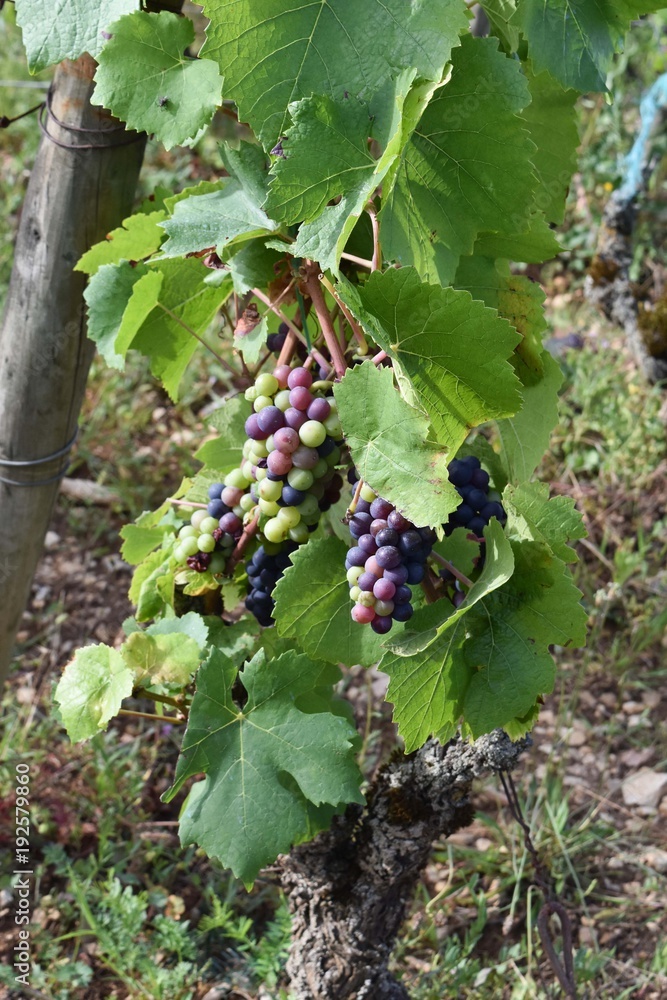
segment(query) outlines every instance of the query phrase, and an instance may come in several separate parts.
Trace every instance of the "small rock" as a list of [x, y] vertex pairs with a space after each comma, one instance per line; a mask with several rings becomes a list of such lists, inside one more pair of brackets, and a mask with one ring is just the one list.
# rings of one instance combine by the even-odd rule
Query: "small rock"
[[667, 795], [661, 799], [658, 809], [659, 814], [663, 816], [667, 816]]
[[623, 713], [627, 715], [633, 715], [642, 712], [645, 706], [641, 703], [633, 700], [624, 703], [622, 707]]
[[570, 747], [581, 747], [588, 741], [588, 735], [586, 731], [583, 727], [575, 725], [570, 733], [567, 737], [567, 742]]
[[620, 754], [619, 761], [626, 767], [635, 770], [644, 766], [655, 756], [655, 750], [653, 747], [647, 747], [640, 749], [630, 749]]
[[644, 705], [650, 709], [654, 709], [657, 708], [661, 701], [661, 696], [658, 691], [650, 690], [642, 692], [642, 701]]
[[60, 536], [54, 531], [47, 531], [45, 538], [44, 545], [47, 550], [51, 550], [57, 547], [61, 540]]
[[643, 716], [640, 714], [633, 714], [628, 716], [627, 723], [629, 729], [636, 728], [643, 724]]
[[622, 794], [624, 803], [629, 806], [647, 806], [655, 808], [663, 795], [667, 790], [667, 774], [651, 770], [647, 768], [641, 768], [640, 770], [627, 776], [622, 783]]
[[611, 692], [605, 692], [601, 694], [599, 699], [602, 704], [606, 707], [610, 709], [614, 709], [617, 707], [618, 701], [617, 695]]

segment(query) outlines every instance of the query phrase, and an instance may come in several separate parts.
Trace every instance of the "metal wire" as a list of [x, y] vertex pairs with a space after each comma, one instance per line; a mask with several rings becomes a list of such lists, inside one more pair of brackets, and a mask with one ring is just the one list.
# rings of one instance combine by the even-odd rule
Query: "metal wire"
[[[0, 465], [15, 468], [28, 468], [43, 465], [51, 462], [68, 454], [75, 443], [78, 436], [78, 427], [68, 443], [56, 451], [49, 455], [41, 458], [28, 460], [13, 460], [0, 458]], [[7, 485], [21, 487], [45, 486], [57, 481], [65, 476], [70, 466], [69, 459], [57, 474], [44, 479], [28, 481], [16, 480], [0, 475], [0, 483]]]

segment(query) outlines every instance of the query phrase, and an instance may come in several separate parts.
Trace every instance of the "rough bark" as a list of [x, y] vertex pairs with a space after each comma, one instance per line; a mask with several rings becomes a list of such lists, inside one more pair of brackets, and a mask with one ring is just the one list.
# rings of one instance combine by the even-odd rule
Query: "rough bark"
[[[146, 139], [128, 143], [129, 136], [107, 112], [90, 104], [96, 63], [87, 55], [74, 62], [65, 61], [57, 68], [52, 89], [52, 109], [55, 116], [71, 128], [62, 128], [51, 117], [46, 125], [53, 139], [42, 137], [25, 198], [15, 250], [15, 260], [0, 335], [0, 459], [21, 462], [40, 459], [60, 450], [74, 435], [94, 347], [87, 339], [83, 295], [86, 277], [72, 269], [82, 253], [121, 222], [130, 213]], [[0, 476], [29, 484], [56, 477], [53, 482], [38, 486], [0, 484], [0, 684], [10, 663], [13, 644], [49, 521], [65, 457], [61, 456], [48, 463], [31, 466], [0, 464]], [[92, 144], [103, 148], [70, 148]]]
[[391, 951], [421, 873], [428, 861], [433, 842], [470, 823], [473, 813], [470, 795], [473, 779], [489, 772], [513, 769], [527, 742], [512, 743], [504, 732], [497, 731], [470, 744], [455, 739], [444, 747], [432, 740], [410, 756], [399, 755], [381, 770], [369, 794], [366, 809], [354, 805], [334, 821], [331, 829], [281, 859], [281, 877], [292, 915], [293, 941], [287, 968], [295, 1000], [407, 1000], [409, 994], [387, 969]]

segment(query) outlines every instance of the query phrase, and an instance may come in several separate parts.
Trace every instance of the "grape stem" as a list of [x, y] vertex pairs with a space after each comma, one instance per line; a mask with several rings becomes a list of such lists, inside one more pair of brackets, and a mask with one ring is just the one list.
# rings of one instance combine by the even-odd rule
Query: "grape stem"
[[207, 504], [199, 503], [192, 502], [175, 498], [167, 498], [169, 502], [175, 505], [179, 506], [183, 506], [191, 508], [207, 509]]
[[372, 261], [355, 255], [343, 252], [341, 255], [341, 258], [360, 265], [361, 266], [370, 270], [374, 269]]
[[445, 558], [434, 552], [431, 553], [431, 558], [446, 569], [457, 579], [463, 584], [469, 588], [473, 587], [473, 582], [461, 572], [449, 561]]
[[388, 356], [385, 351], [381, 351], [372, 357], [372, 361], [376, 366], [381, 364]]
[[162, 716], [154, 714], [135, 711], [131, 710], [121, 709], [118, 713], [119, 716], [148, 719], [157, 722], [163, 723], [167, 722], [171, 724], [175, 724], [179, 725], [184, 723], [184, 720], [173, 717]]
[[309, 261], [306, 268], [305, 286], [309, 294], [317, 315], [332, 362], [338, 378], [342, 378], [347, 370], [347, 363], [341, 348], [326, 305], [320, 284], [320, 276], [319, 265]]
[[230, 577], [235, 567], [242, 557], [244, 552], [251, 540], [257, 532], [259, 524], [259, 513], [257, 513], [252, 521], [244, 530], [240, 538], [227, 563], [225, 570], [225, 575]]
[[207, 350], [212, 354], [221, 365], [225, 369], [237, 379], [240, 374], [237, 369], [228, 362], [209, 346], [202, 337], [198, 335], [195, 331], [170, 309], [158, 301], [157, 305], [169, 316], [189, 333]]
[[162, 703], [175, 708], [185, 717], [187, 717], [187, 710], [183, 702], [165, 695], [159, 695], [139, 688], [135, 696], [138, 697], [144, 697], [157, 703]]
[[368, 353], [368, 347], [364, 332], [347, 307], [341, 300], [333, 285], [328, 280], [324, 274], [320, 279], [322, 284], [332, 296], [334, 298], [346, 319], [359, 346], [360, 353], [364, 355]]
[[369, 202], [366, 206], [366, 213], [370, 216], [373, 234], [374, 249], [371, 265], [372, 272], [381, 268], [382, 257], [380, 241], [379, 222], [376, 209], [373, 203]]
[[359, 479], [356, 484], [353, 497], [344, 517], [344, 522], [347, 523], [350, 517], [354, 515], [361, 492], [364, 484], [362, 479]]
[[432, 578], [428, 569], [421, 583], [422, 588], [426, 598], [426, 602], [429, 604], [433, 603], [438, 600], [438, 595]]
[[[259, 299], [286, 324], [290, 332], [295, 338], [303, 343], [307, 349], [308, 345], [304, 335], [281, 309], [274, 303], [259, 289], [253, 289], [253, 295]], [[319, 351], [312, 350], [313, 355], [318, 364], [324, 367], [329, 367], [329, 363]], [[288, 334], [284, 347], [286, 347], [290, 338]]]

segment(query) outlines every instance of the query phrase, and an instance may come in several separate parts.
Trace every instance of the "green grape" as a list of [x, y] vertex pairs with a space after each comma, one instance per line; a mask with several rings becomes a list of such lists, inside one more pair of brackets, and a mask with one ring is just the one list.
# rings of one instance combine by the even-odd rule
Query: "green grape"
[[246, 489], [251, 483], [251, 477], [247, 477], [241, 469], [237, 467], [237, 469], [232, 470], [225, 476], [224, 483], [225, 486], [230, 486], [239, 489]]
[[281, 509], [277, 503], [273, 501], [270, 501], [260, 498], [258, 505], [261, 511], [270, 517], [275, 518]]
[[203, 519], [199, 527], [201, 534], [210, 534], [218, 528], [219, 524], [218, 519], [209, 516]]
[[376, 603], [376, 599], [371, 591], [360, 591], [359, 595], [356, 599], [356, 603], [360, 604], [365, 607], [374, 607]]
[[317, 499], [313, 495], [309, 493], [301, 504], [296, 507], [304, 520], [306, 516], [315, 515], [315, 514], [319, 515], [319, 507]]
[[301, 520], [301, 513], [294, 507], [282, 507], [276, 517], [289, 527], [287, 528], [294, 528]]
[[350, 598], [355, 604], [359, 598], [362, 593], [361, 589], [355, 584], [350, 590]]
[[197, 533], [197, 529], [191, 524], [183, 526], [180, 530], [178, 534], [179, 539], [183, 539], [191, 537], [196, 537]]
[[200, 550], [199, 541], [199, 537], [191, 537], [184, 540], [179, 546], [186, 558], [195, 555]]
[[255, 479], [257, 483], [259, 483], [268, 476], [268, 470], [264, 468], [260, 468], [258, 467], [255, 474]]
[[288, 484], [295, 489], [302, 491], [307, 491], [312, 485], [314, 481], [314, 473], [308, 470], [299, 469], [294, 467], [289, 472], [287, 476]]
[[257, 384], [249, 387], [245, 390], [244, 396], [247, 401], [252, 402], [260, 395], [259, 389], [257, 388]]
[[326, 458], [325, 460], [328, 466], [332, 468], [339, 464], [341, 455], [340, 447], [336, 446], [332, 451]]
[[307, 525], [301, 521], [297, 525], [289, 530], [289, 538], [297, 544], [304, 544], [308, 539], [310, 534]]
[[269, 396], [275, 395], [279, 388], [278, 380], [272, 374], [264, 373], [258, 376], [255, 383], [258, 395]]
[[281, 497], [283, 485], [281, 481], [276, 481], [265, 478], [259, 483], [258, 489], [259, 495], [263, 500], [272, 501], [277, 501]]
[[315, 466], [312, 471], [313, 475], [316, 480], [321, 478], [329, 471], [329, 467], [325, 458], [320, 458]]
[[208, 512], [204, 509], [197, 509], [191, 516], [191, 525], [198, 531], [199, 531], [201, 524], [208, 516]]
[[253, 404], [254, 411], [257, 413], [267, 406], [273, 405], [273, 401], [271, 396], [265, 395], [259, 395], [255, 400]]
[[312, 448], [316, 448], [323, 443], [327, 435], [325, 427], [320, 421], [312, 420], [307, 420], [299, 430], [299, 437], [302, 443], [308, 447]]
[[277, 393], [274, 399], [274, 405], [284, 412], [290, 407], [290, 402], [289, 398], [290, 394], [290, 389], [284, 389]]
[[377, 496], [375, 492], [371, 487], [364, 483], [361, 489], [360, 494], [361, 498], [367, 502], [371, 503], [375, 500]]
[[324, 422], [324, 426], [326, 433], [336, 440], [342, 439], [343, 435], [342, 427], [339, 418], [337, 414], [330, 414]]
[[285, 540], [288, 532], [288, 529], [285, 523], [280, 521], [276, 516], [268, 520], [263, 530], [263, 534], [269, 542], [278, 543]]
[[216, 542], [212, 534], [208, 533], [204, 533], [199, 536], [198, 543], [198, 550], [206, 553], [210, 553], [214, 551], [216, 544]]
[[221, 552], [214, 552], [208, 567], [210, 572], [217, 574], [224, 572], [226, 564], [226, 556]]
[[177, 562], [177, 563], [181, 564], [185, 563], [187, 557], [181, 546], [177, 544], [173, 551], [173, 555]]
[[347, 580], [350, 586], [355, 586], [361, 576], [365, 571], [364, 567], [355, 567], [350, 568], [347, 572]]
[[248, 512], [252, 510], [256, 505], [256, 503], [253, 499], [250, 493], [245, 493], [242, 498], [239, 505], [243, 512]]
[[242, 472], [244, 477], [247, 477], [248, 482], [252, 482], [252, 471], [253, 463], [248, 459], [242, 464]]

